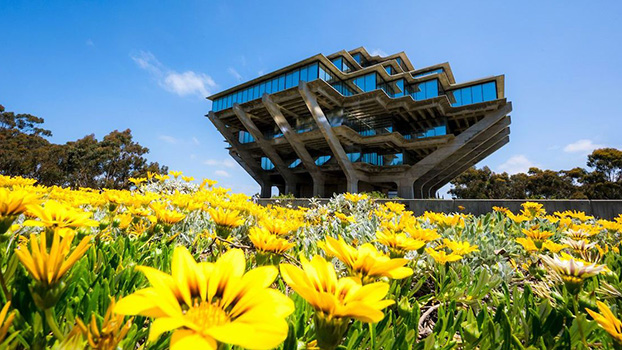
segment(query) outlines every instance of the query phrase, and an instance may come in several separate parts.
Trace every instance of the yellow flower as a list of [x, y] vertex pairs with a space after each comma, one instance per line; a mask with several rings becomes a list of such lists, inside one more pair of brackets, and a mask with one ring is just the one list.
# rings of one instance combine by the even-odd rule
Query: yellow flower
[[605, 303], [598, 301], [596, 301], [600, 314], [593, 311], [589, 309], [585, 309], [593, 318], [613, 339], [616, 344], [622, 345], [622, 321], [616, 317]]
[[37, 204], [39, 200], [37, 195], [24, 189], [15, 190], [11, 190], [7, 188], [0, 187], [0, 234], [5, 233], [9, 228], [17, 216], [25, 212], [28, 206]]
[[536, 246], [532, 239], [527, 237], [518, 237], [520, 238], [516, 238], [516, 242], [520, 244], [527, 252], [536, 251], [540, 250]]
[[408, 259], [398, 258], [392, 259], [388, 256], [378, 251], [372, 244], [368, 243], [363, 244], [357, 249], [347, 244], [342, 237], [338, 240], [328, 236], [322, 246], [322, 248], [328, 255], [336, 257], [344, 263], [348, 268], [351, 274], [360, 278], [365, 283], [369, 283], [379, 277], [387, 277], [395, 279], [402, 279], [412, 275], [413, 269], [403, 266], [408, 263]]
[[136, 186], [138, 186], [143, 183], [147, 181], [147, 179], [145, 178], [129, 178], [128, 181], [132, 183]]
[[217, 182], [216, 180], [204, 179], [203, 179], [201, 184], [200, 187], [200, 188], [204, 188], [207, 185], [208, 188], [210, 188], [214, 186]]
[[392, 257], [403, 257], [407, 251], [414, 251], [419, 249], [426, 245], [426, 241], [415, 239], [409, 236], [404, 233], [396, 233], [393, 231], [385, 229], [377, 232], [376, 237], [378, 242], [388, 247], [392, 253]]
[[563, 249], [568, 247], [568, 245], [566, 244], [559, 244], [549, 240], [547, 240], [543, 242], [542, 248], [554, 253], [556, 253]]
[[174, 350], [191, 349], [217, 349], [220, 343], [256, 349], [273, 349], [286, 339], [288, 328], [285, 318], [294, 311], [293, 301], [278, 291], [269, 288], [279, 273], [274, 266], [260, 267], [245, 273], [246, 263], [243, 252], [236, 248], [225, 253], [214, 263], [196, 262], [185, 247], [176, 247], [173, 255], [171, 275], [149, 267], [140, 267], [152, 286], [140, 290], [120, 300], [115, 308], [115, 312], [124, 315], [139, 315], [155, 318], [150, 327], [149, 341], [155, 340], [164, 332], [173, 331], [170, 348]]
[[436, 229], [425, 229], [418, 227], [405, 228], [405, 232], [413, 239], [426, 242], [430, 242], [439, 238], [441, 238]]
[[39, 219], [39, 221], [33, 220], [28, 220], [24, 222], [24, 226], [42, 226], [56, 230], [63, 236], [72, 230], [81, 227], [90, 226], [92, 227], [100, 225], [97, 221], [90, 219], [91, 213], [80, 210], [77, 210], [67, 205], [54, 201], [47, 201], [43, 207], [38, 205], [27, 207], [30, 213]]
[[153, 177], [157, 180], [161, 182], [164, 182], [170, 178], [170, 176], [161, 174], [155, 174]]
[[351, 202], [356, 203], [363, 200], [367, 200], [369, 198], [367, 194], [361, 193], [345, 193], [343, 198]]
[[565, 244], [559, 244], [549, 240], [544, 241], [534, 242], [531, 238], [527, 237], [520, 237], [516, 238], [516, 242], [520, 244], [525, 250], [529, 252], [545, 250], [545, 249], [554, 253], [558, 252], [562, 249], [566, 248], [568, 246]]
[[4, 306], [0, 312], [0, 343], [2, 343], [5, 339], [9, 329], [11, 326], [15, 316], [15, 312], [8, 313], [11, 303], [9, 300]]
[[477, 245], [470, 245], [470, 243], [466, 241], [463, 242], [459, 241], [454, 241], [446, 239], [442, 240], [446, 246], [452, 251], [452, 253], [459, 255], [464, 255], [468, 254], [472, 252], [479, 251]]
[[265, 217], [259, 220], [259, 226], [267, 230], [272, 234], [277, 235], [287, 235], [296, 230], [300, 227], [300, 223], [295, 220], [290, 220], [288, 221], [270, 217]]
[[73, 231], [69, 231], [62, 239], [58, 232], [54, 232], [53, 239], [49, 252], [48, 251], [45, 233], [40, 235], [38, 240], [36, 234], [30, 234], [30, 250], [24, 245], [17, 248], [15, 252], [19, 259], [35, 280], [45, 285], [50, 286], [57, 284], [60, 280], [68, 271], [84, 254], [88, 250], [90, 238], [89, 236], [83, 238], [73, 251], [69, 255], [74, 236]]
[[383, 282], [379, 282], [363, 285], [357, 279], [349, 277], [338, 278], [333, 265], [317, 254], [310, 262], [304, 256], [300, 257], [302, 269], [290, 264], [281, 264], [280, 269], [283, 279], [289, 286], [312, 306], [316, 311], [314, 319], [318, 346], [322, 349], [334, 349], [340, 342], [351, 318], [368, 323], [376, 323], [383, 319], [384, 315], [381, 310], [395, 302], [391, 300], [383, 299], [389, 290], [389, 285]]
[[549, 267], [551, 271], [563, 281], [568, 289], [573, 294], [577, 294], [583, 284], [584, 280], [600, 273], [606, 268], [602, 265], [597, 265], [592, 263], [588, 263], [579, 259], [566, 255], [561, 258], [556, 255], [552, 258], [547, 256], [541, 256], [542, 261]]
[[462, 259], [462, 256], [454, 253], [448, 254], [447, 255], [445, 251], [437, 251], [431, 248], [426, 248], [426, 252], [438, 263], [444, 265], [448, 262], [454, 262]]
[[114, 299], [112, 299], [100, 327], [98, 325], [96, 317], [94, 313], [92, 315], [91, 322], [86, 326], [78, 317], [76, 320], [78, 326], [82, 332], [87, 338], [89, 344], [92, 349], [103, 350], [112, 350], [117, 349], [120, 342], [124, 339], [131, 327], [133, 321], [129, 320], [124, 323], [124, 316], [120, 315], [112, 315], [116, 304]]
[[272, 253], [281, 254], [295, 246], [295, 244], [290, 242], [287, 240], [279, 237], [269, 232], [267, 229], [259, 227], [250, 227], [249, 238], [253, 244], [259, 251]]
[[183, 176], [181, 177], [183, 181], [187, 182], [191, 182], [194, 181], [194, 177]]
[[522, 231], [525, 235], [533, 240], [537, 245], [537, 242], [542, 242], [547, 239], [554, 235], [554, 233], [547, 231], [541, 231], [536, 227], [537, 228], [527, 229], [523, 229]]
[[396, 214], [400, 214], [404, 212], [405, 210], [405, 205], [400, 203], [392, 202], [388, 202], [384, 203], [384, 205], [389, 211], [394, 213]]
[[155, 204], [150, 207], [154, 210], [157, 220], [162, 223], [168, 225], [172, 225], [177, 223], [184, 219], [187, 216], [183, 213], [177, 212], [178, 211], [166, 209], [166, 207], [162, 205], [155, 205]]
[[169, 175], [173, 176], [176, 179], [184, 173], [181, 171], [169, 171]]
[[335, 212], [335, 217], [343, 223], [343, 224], [354, 223], [356, 222], [354, 216], [348, 216], [344, 214], [339, 212]]
[[241, 226], [244, 222], [244, 218], [240, 214], [239, 210], [232, 210], [221, 208], [208, 208], [207, 210], [213, 222], [217, 225], [231, 228], [235, 228]]
[[521, 205], [523, 209], [521, 214], [527, 217], [532, 218], [544, 215], [547, 213], [543, 207], [543, 204], [534, 202], [525, 202], [521, 204]]

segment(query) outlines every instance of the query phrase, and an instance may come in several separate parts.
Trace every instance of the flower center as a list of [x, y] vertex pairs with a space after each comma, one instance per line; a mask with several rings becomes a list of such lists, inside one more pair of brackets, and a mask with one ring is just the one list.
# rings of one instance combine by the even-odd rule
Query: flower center
[[229, 318], [225, 311], [217, 305], [204, 301], [196, 301], [193, 306], [187, 311], [185, 315], [187, 319], [204, 331], [212, 327], [218, 326], [228, 322]]

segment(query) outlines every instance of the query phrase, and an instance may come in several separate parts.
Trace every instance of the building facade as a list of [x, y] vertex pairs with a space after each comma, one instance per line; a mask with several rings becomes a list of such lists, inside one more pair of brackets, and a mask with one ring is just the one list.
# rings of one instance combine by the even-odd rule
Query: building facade
[[284, 68], [208, 97], [212, 102], [212, 109], [207, 116], [227, 141], [230, 155], [260, 184], [262, 197], [269, 197], [274, 185], [283, 194], [293, 194], [298, 197], [329, 197], [334, 193], [349, 192], [378, 191], [406, 198], [433, 198], [437, 190], [458, 175], [509, 142], [511, 103], [504, 97], [504, 75], [494, 76], [463, 83], [456, 83], [448, 62], [416, 70], [403, 52], [385, 57], [371, 56], [363, 47], [348, 51], [341, 51], [328, 56], [319, 54]]

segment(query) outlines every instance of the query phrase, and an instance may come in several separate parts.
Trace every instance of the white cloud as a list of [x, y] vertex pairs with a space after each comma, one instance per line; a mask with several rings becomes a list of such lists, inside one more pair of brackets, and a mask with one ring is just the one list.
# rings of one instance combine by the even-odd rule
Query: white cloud
[[238, 81], [242, 81], [243, 79], [242, 75], [236, 70], [234, 68], [230, 67], [226, 70]]
[[193, 144], [198, 146], [199, 144], [200, 146], [200, 141], [195, 137], [193, 135], [192, 140]]
[[91, 47], [95, 46], [94, 42], [90, 39], [87, 39], [86, 43], [84, 43], [88, 46], [92, 46]]
[[168, 91], [182, 96], [191, 95], [196, 95], [203, 98], [211, 94], [210, 90], [218, 86], [211, 77], [203, 73], [199, 73], [192, 71], [178, 72], [170, 69], [165, 66], [150, 52], [141, 51], [138, 53], [130, 56], [135, 63], [142, 69], [148, 71], [161, 87]]
[[163, 141], [170, 144], [176, 144], [178, 141], [175, 137], [167, 135], [161, 135], [157, 137]]
[[218, 170], [214, 171], [214, 174], [222, 177], [230, 177], [230, 175], [227, 171], [223, 170]]
[[498, 167], [500, 171], [505, 172], [511, 175], [518, 173], [525, 173], [532, 167], [536, 167], [537, 165], [531, 161], [524, 155], [514, 155], [505, 162]]
[[377, 48], [373, 50], [370, 53], [371, 56], [380, 56], [385, 57], [383, 56], [388, 56], [388, 54], [382, 50]]
[[236, 162], [234, 160], [228, 159], [222, 160], [212, 159], [208, 159], [203, 162], [203, 163], [210, 166], [223, 166], [229, 168], [233, 168], [236, 166]]
[[563, 150], [568, 153], [576, 153], [587, 154], [591, 153], [594, 149], [606, 147], [604, 145], [594, 144], [592, 140], [586, 139], [582, 139], [573, 143], [566, 145]]

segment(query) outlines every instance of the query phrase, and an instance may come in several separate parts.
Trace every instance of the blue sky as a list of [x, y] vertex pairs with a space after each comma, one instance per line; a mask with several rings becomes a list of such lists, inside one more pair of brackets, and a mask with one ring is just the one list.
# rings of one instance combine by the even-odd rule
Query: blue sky
[[399, 2], [359, 1], [251, 1], [32, 1], [0, 0], [0, 102], [10, 111], [29, 113], [45, 118], [45, 125], [54, 132], [52, 142], [63, 143], [93, 133], [100, 139], [112, 130], [130, 128], [136, 140], [151, 150], [149, 158], [196, 177], [210, 177], [238, 192], [257, 193], [260, 187], [228, 156], [223, 139], [204, 116], [212, 106], [205, 96], [319, 53], [329, 54], [339, 50], [364, 46], [371, 52], [386, 54], [405, 51], [417, 68], [448, 61], [458, 82], [491, 75], [506, 74], [505, 92], [513, 107], [510, 143], [477, 165], [489, 165], [494, 171], [522, 172], [532, 165], [556, 170], [585, 165], [586, 154], [598, 146], [621, 147], [622, 113], [615, 106], [622, 96], [622, 1], [514, 1], [409, 1]]

